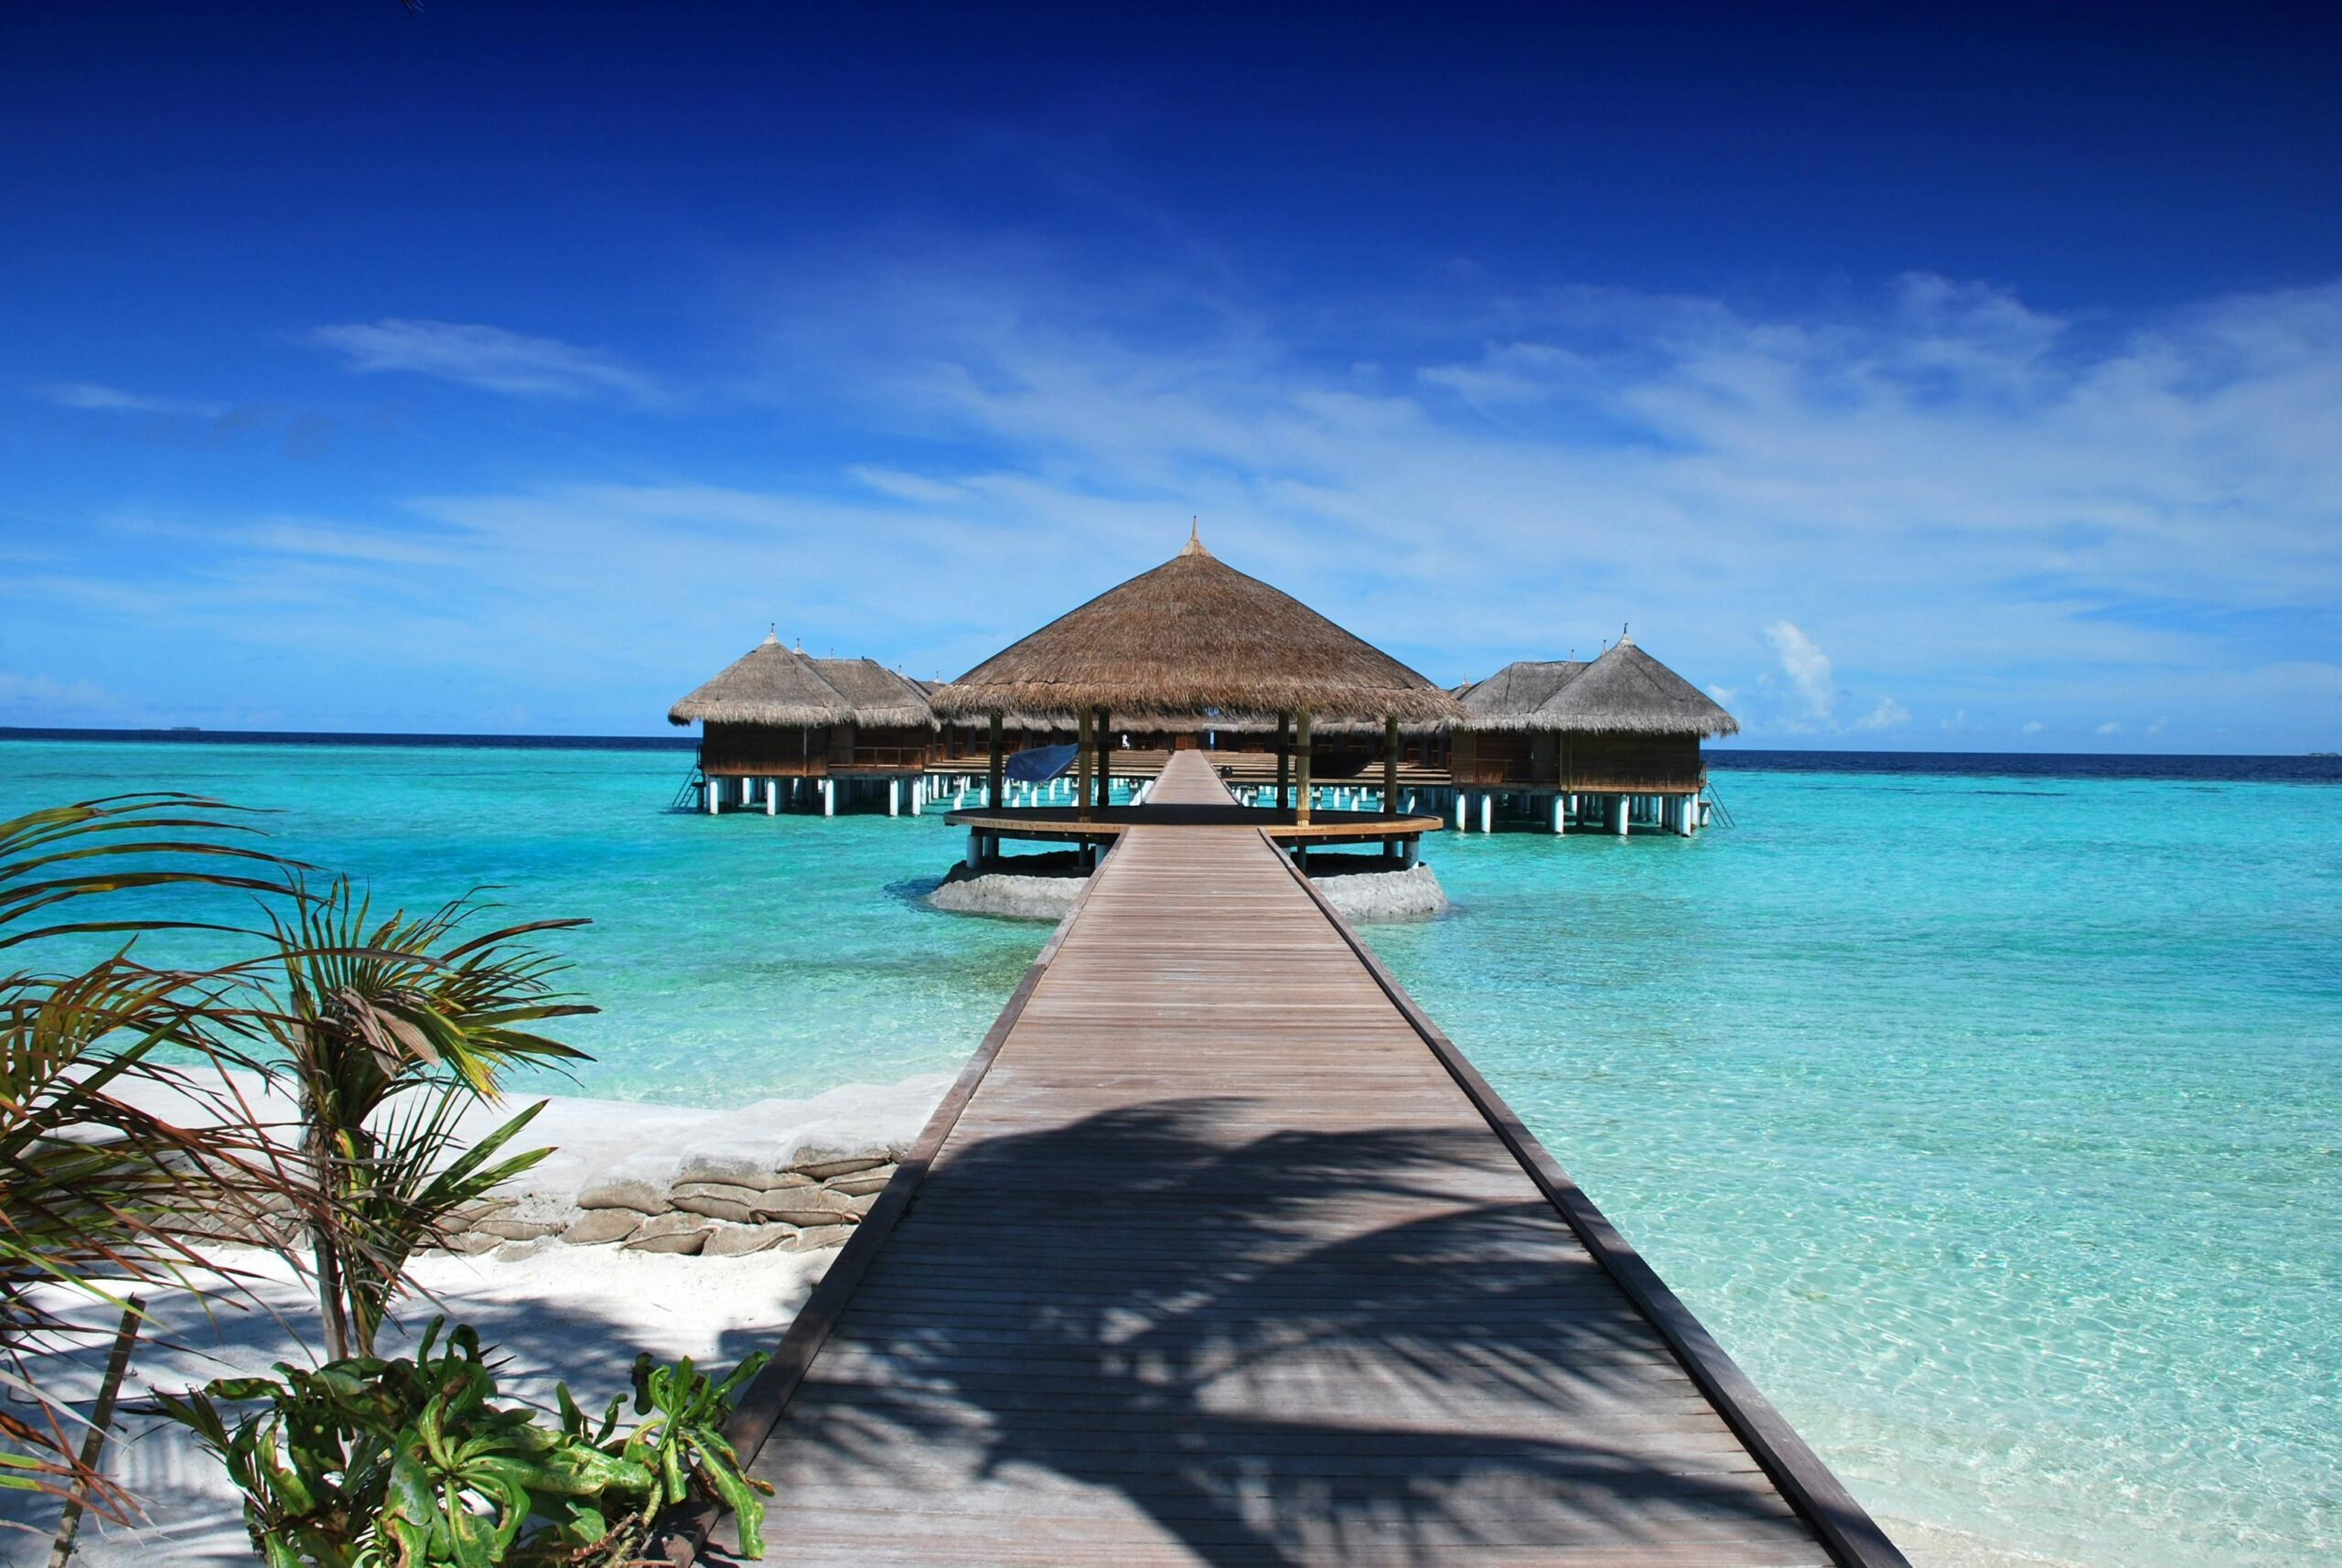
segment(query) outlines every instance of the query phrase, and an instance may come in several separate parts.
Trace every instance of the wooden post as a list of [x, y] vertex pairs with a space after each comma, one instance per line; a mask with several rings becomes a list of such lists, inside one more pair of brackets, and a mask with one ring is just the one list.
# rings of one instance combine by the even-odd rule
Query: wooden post
[[988, 766], [986, 808], [996, 811], [1003, 805], [1004, 752], [1003, 717], [996, 713], [989, 716]]
[[1288, 714], [1280, 714], [1275, 747], [1276, 760], [1276, 789], [1275, 809], [1283, 811], [1288, 808], [1291, 757], [1290, 738], [1292, 717]]
[[1078, 715], [1077, 771], [1078, 820], [1088, 821], [1092, 817], [1091, 784], [1094, 769], [1093, 740], [1094, 731], [1091, 713], [1086, 709]]
[[1312, 800], [1312, 715], [1308, 710], [1303, 708], [1296, 716], [1295, 739], [1296, 783], [1295, 800], [1295, 824], [1305, 827], [1310, 822]]
[[1096, 792], [1097, 805], [1101, 810], [1111, 806], [1111, 761], [1110, 714], [1107, 709], [1101, 707], [1095, 710], [1092, 724], [1097, 747]]
[[1395, 817], [1398, 813], [1399, 730], [1399, 721], [1393, 716], [1386, 719], [1385, 731], [1385, 755], [1383, 773], [1383, 815]]

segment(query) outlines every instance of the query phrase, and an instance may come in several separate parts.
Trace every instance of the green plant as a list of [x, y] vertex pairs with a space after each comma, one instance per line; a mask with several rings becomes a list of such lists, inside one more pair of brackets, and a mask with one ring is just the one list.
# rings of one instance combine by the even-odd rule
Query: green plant
[[536, 920], [466, 937], [462, 929], [481, 907], [460, 899], [420, 918], [372, 917], [367, 898], [338, 878], [321, 895], [301, 897], [273, 933], [284, 991], [263, 1019], [297, 1094], [302, 1167], [311, 1186], [311, 1258], [329, 1358], [368, 1354], [414, 1249], [443, 1235], [450, 1214], [545, 1155], [541, 1149], [488, 1164], [541, 1108], [522, 1112], [449, 1165], [441, 1162], [461, 1144], [457, 1121], [469, 1106], [496, 1101], [501, 1071], [515, 1063], [582, 1059], [583, 1052], [532, 1032], [531, 1025], [596, 1010], [556, 991], [550, 981], [561, 965], [522, 943], [532, 934], [585, 924], [578, 919]]
[[284, 861], [231, 840], [243, 832], [217, 803], [181, 794], [121, 796], [0, 820], [0, 950], [52, 952], [57, 942], [103, 945], [64, 973], [19, 969], [0, 974], [0, 1380], [24, 1400], [23, 1413], [0, 1409], [0, 1486], [85, 1498], [102, 1514], [123, 1519], [130, 1500], [83, 1460], [80, 1414], [42, 1386], [46, 1357], [92, 1336], [67, 1309], [76, 1299], [124, 1310], [127, 1290], [160, 1286], [209, 1294], [239, 1287], [185, 1225], [196, 1214], [231, 1227], [297, 1203], [297, 1183], [269, 1145], [223, 1068], [238, 1058], [219, 1043], [234, 983], [215, 971], [153, 970], [133, 957], [134, 940], [157, 930], [224, 928], [156, 912], [127, 919], [88, 903], [133, 890], [163, 899], [189, 889], [283, 891]]
[[[629, 1561], [659, 1510], [700, 1494], [733, 1509], [747, 1555], [761, 1558], [762, 1484], [747, 1477], [720, 1430], [735, 1391], [764, 1363], [758, 1353], [719, 1382], [696, 1372], [689, 1360], [662, 1368], [642, 1357], [634, 1369], [636, 1422], [622, 1428], [622, 1397], [593, 1422], [561, 1385], [554, 1423], [525, 1406], [501, 1403], [475, 1332], [459, 1326], [441, 1344], [435, 1319], [413, 1359], [346, 1359], [309, 1370], [280, 1363], [277, 1377], [223, 1380], [159, 1403], [220, 1457], [245, 1498], [245, 1520], [268, 1568], [599, 1568]], [[220, 1405], [261, 1406], [231, 1421]]]

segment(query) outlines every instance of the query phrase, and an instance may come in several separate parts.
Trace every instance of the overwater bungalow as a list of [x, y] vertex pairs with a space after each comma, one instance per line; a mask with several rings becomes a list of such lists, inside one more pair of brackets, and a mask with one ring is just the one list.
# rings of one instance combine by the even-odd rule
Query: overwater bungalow
[[703, 723], [695, 805], [711, 814], [727, 810], [818, 811], [826, 817], [854, 807], [915, 812], [924, 804], [927, 771], [935, 749], [935, 722], [923, 686], [867, 659], [811, 659], [771, 636], [670, 708], [671, 724]]
[[[1169, 741], [1241, 720], [1283, 736], [1273, 811], [1293, 812], [1289, 827], [1312, 831], [1314, 729], [1321, 717], [1359, 725], [1386, 764], [1378, 803], [1382, 815], [1395, 816], [1401, 728], [1454, 723], [1463, 713], [1450, 693], [1282, 592], [1219, 562], [1193, 537], [1173, 560], [1100, 595], [929, 694], [943, 725], [984, 725], [989, 803], [999, 804], [1011, 725], [1071, 725], [1078, 750], [1074, 822], [1019, 824], [1008, 817], [972, 831], [971, 865], [996, 853], [998, 832], [1048, 826], [1051, 836], [1080, 838], [1080, 822], [1108, 823], [1113, 767], [1124, 737]], [[1379, 835], [1412, 848], [1413, 834], [1391, 826]]]
[[1519, 661], [1465, 689], [1460, 699], [1468, 717], [1454, 731], [1450, 764], [1457, 826], [1492, 827], [1499, 805], [1561, 833], [1573, 826], [1625, 834], [1637, 826], [1690, 835], [1705, 824], [1703, 737], [1737, 733], [1738, 723], [1721, 706], [1624, 636], [1595, 660]]

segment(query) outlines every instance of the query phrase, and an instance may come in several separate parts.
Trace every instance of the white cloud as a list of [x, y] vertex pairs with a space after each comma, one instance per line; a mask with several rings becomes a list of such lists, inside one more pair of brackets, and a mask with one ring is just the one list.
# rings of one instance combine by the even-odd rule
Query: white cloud
[[491, 326], [385, 317], [380, 321], [320, 327], [310, 334], [311, 342], [343, 354], [350, 370], [363, 373], [403, 371], [516, 395], [568, 398], [615, 394], [649, 403], [661, 395], [655, 381], [603, 352], [552, 338], [526, 336]]
[[2169, 722], [2168, 715], [2159, 717], [2143, 731], [2149, 736], [2163, 735]]
[[1850, 732], [1880, 731], [1900, 728], [1909, 723], [1911, 715], [1907, 709], [1889, 697], [1881, 697], [1875, 706], [1846, 727]]
[[2043, 732], [2047, 726], [2039, 720], [2033, 720], [2027, 722], [2020, 727], [2020, 733], [2025, 735], [2036, 735]]
[[88, 382], [51, 383], [34, 389], [39, 396], [65, 407], [99, 412], [167, 415], [201, 418], [218, 418], [229, 412], [223, 404], [135, 393], [101, 383]]
[[1765, 627], [1765, 637], [1776, 651], [1781, 670], [1800, 696], [1809, 715], [1826, 724], [1832, 718], [1836, 698], [1831, 660], [1805, 632], [1785, 618]]
[[2122, 733], [2123, 726], [2120, 722], [2107, 721], [2097, 725], [2094, 733], [2100, 736], [2114, 736]]

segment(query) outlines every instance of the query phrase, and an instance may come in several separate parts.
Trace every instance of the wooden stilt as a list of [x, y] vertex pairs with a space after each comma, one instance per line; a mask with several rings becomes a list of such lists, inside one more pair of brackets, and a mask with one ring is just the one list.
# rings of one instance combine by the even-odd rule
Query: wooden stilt
[[1079, 820], [1087, 821], [1092, 819], [1091, 785], [1095, 762], [1092, 714], [1085, 709], [1078, 717], [1077, 768], [1077, 801]]
[[1399, 725], [1396, 716], [1386, 718], [1382, 798], [1383, 815], [1393, 816], [1398, 814]]
[[997, 810], [1003, 805], [1004, 746], [1003, 720], [1001, 714], [994, 714], [989, 718], [987, 790], [984, 803], [987, 808]]
[[1305, 708], [1296, 714], [1295, 736], [1296, 783], [1295, 822], [1297, 825], [1305, 825], [1310, 822], [1312, 788], [1312, 714]]
[[1276, 791], [1275, 809], [1282, 811], [1288, 809], [1291, 760], [1291, 714], [1280, 714], [1276, 742]]
[[1112, 805], [1111, 754], [1112, 748], [1110, 713], [1103, 707], [1096, 709], [1092, 723], [1097, 744], [1096, 804], [1101, 810]]

